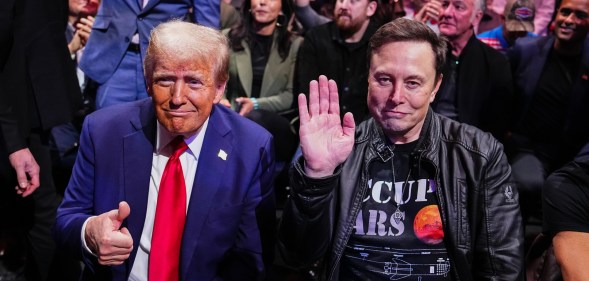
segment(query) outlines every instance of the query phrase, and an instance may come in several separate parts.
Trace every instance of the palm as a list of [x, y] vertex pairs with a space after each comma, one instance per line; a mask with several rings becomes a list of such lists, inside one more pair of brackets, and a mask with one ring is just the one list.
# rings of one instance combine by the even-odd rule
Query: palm
[[335, 168], [346, 160], [352, 149], [354, 141], [354, 129], [355, 125], [351, 113], [347, 113], [342, 124], [340, 120], [339, 105], [339, 101], [336, 84], [332, 81], [328, 82], [326, 76], [320, 76], [319, 83], [313, 81], [310, 86], [309, 101], [309, 107], [304, 95], [299, 96], [299, 107], [301, 123], [299, 132], [300, 136], [300, 142], [307, 169], [306, 173], [313, 173], [309, 176], [324, 176], [332, 174]]

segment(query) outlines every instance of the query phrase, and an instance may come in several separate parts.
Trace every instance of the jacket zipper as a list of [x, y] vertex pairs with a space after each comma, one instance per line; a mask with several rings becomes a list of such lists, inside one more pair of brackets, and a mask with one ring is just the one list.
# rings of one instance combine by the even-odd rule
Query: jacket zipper
[[[442, 221], [442, 222], [445, 227], [444, 231], [445, 233], [448, 226], [448, 222], [447, 224], [448, 219], [444, 209], [440, 187], [441, 187], [439, 175], [439, 169], [437, 165], [432, 161], [426, 158], [422, 158], [420, 153], [419, 160], [424, 159], [423, 161], [430, 163], [435, 169], [435, 179], [437, 187], [436, 195], [438, 202], [439, 207], [438, 207]], [[453, 258], [450, 258], [450, 260], [451, 268], [454, 273], [454, 277], [456, 281], [459, 281], [460, 279], [457, 272], [455, 262]], [[449, 253], [448, 249], [446, 253]]]
[[[335, 270], [338, 266], [345, 247], [351, 236], [351, 231], [353, 228], [351, 223], [347, 223], [346, 227], [347, 227], [344, 240], [343, 242], [342, 249], [336, 254], [336, 258], [329, 275], [328, 276], [327, 280], [332, 280]], [[369, 165], [377, 158], [375, 156], [368, 159], [366, 164], [362, 175], [361, 184], [361, 194], [353, 199], [355, 204], [357, 200], [364, 198], [364, 194], [367, 188], [367, 177], [368, 169]], [[355, 220], [358, 213], [360, 209], [358, 206], [354, 211], [350, 219]]]

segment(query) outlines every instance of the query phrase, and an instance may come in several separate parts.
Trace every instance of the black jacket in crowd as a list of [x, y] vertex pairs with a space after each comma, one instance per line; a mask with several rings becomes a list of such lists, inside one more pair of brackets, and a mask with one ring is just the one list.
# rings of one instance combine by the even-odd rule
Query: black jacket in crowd
[[[491, 136], [471, 126], [459, 123], [434, 113], [430, 110], [424, 124], [418, 146], [410, 161], [433, 173], [437, 188], [436, 195], [444, 229], [444, 242], [450, 258], [452, 280], [511, 280], [523, 280], [523, 230], [518, 201], [518, 193], [512, 182], [510, 167], [504, 154], [502, 145]], [[305, 173], [300, 159], [291, 172], [292, 191], [285, 207], [279, 231], [279, 247], [286, 261], [294, 266], [307, 267], [321, 260], [326, 280], [338, 280], [340, 260], [350, 236], [367, 188], [367, 183], [370, 163], [386, 152], [379, 144], [379, 128], [374, 119], [370, 119], [357, 126], [354, 150], [348, 158], [336, 171], [333, 176], [317, 179], [308, 178]]]
[[[502, 141], [511, 125], [512, 117], [514, 94], [510, 65], [506, 57], [502, 54], [480, 41], [473, 35], [469, 40], [459, 57], [458, 75], [456, 83], [457, 90], [456, 105], [458, 112], [458, 121], [474, 126], [484, 131], [492, 133], [494, 137]], [[445, 68], [443, 73], [444, 77], [436, 98], [432, 104], [432, 108], [436, 111], [438, 98], [447, 86], [447, 79], [449, 75], [451, 59], [447, 59]], [[451, 54], [450, 48], [447, 57]]]

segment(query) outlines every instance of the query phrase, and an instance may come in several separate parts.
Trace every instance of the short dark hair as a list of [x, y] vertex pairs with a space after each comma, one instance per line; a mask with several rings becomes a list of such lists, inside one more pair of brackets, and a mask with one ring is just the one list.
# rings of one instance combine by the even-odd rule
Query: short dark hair
[[370, 63], [373, 53], [384, 45], [395, 42], [406, 42], [410, 41], [415, 42], [424, 42], [429, 43], [435, 56], [435, 69], [437, 78], [442, 74], [446, 59], [447, 45], [446, 39], [438, 35], [426, 25], [424, 23], [404, 18], [399, 18], [382, 25], [371, 38], [369, 43], [368, 54], [368, 60]]

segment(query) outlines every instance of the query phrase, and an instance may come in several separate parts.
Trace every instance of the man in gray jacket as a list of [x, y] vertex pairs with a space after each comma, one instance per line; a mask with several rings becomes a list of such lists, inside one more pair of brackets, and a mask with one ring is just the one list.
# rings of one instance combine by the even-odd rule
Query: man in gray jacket
[[279, 232], [280, 249], [287, 263], [303, 267], [319, 263], [327, 280], [456, 280], [523, 280], [523, 238], [517, 191], [513, 186], [509, 167], [501, 145], [490, 135], [471, 126], [459, 123], [434, 113], [430, 107], [441, 82], [447, 44], [424, 24], [406, 19], [397, 19], [381, 27], [370, 40], [369, 56], [368, 105], [372, 117], [356, 127], [352, 113], [346, 113], [341, 122], [336, 83], [323, 76], [310, 83], [309, 106], [304, 95], [299, 95], [300, 139], [303, 154], [292, 170], [292, 193], [286, 204]]

